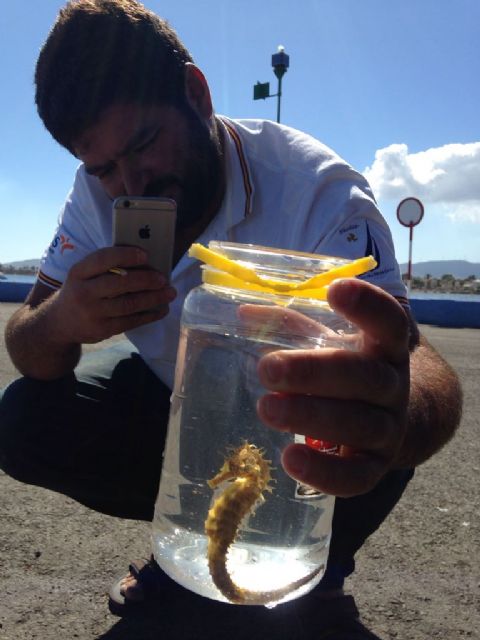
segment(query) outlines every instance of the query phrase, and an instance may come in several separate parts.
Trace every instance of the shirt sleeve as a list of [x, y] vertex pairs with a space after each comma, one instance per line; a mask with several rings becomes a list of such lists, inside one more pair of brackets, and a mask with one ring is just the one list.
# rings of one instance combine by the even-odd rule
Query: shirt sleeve
[[364, 177], [347, 165], [334, 167], [318, 192], [318, 199], [314, 202], [312, 220], [322, 218], [321, 235], [313, 251], [326, 255], [355, 259], [372, 255], [377, 263], [376, 268], [360, 277], [382, 288], [400, 301], [403, 305], [407, 306], [407, 291], [402, 279], [399, 266], [397, 262], [391, 233], [388, 225], [378, 208], [370, 188]]
[[108, 213], [111, 204], [106, 196], [92, 178], [87, 175], [82, 164], [77, 171], [72, 189], [68, 195], [58, 218], [58, 223], [51, 243], [42, 256], [37, 280], [54, 289], [60, 288], [72, 266], [94, 251], [110, 244], [111, 232], [111, 217]]

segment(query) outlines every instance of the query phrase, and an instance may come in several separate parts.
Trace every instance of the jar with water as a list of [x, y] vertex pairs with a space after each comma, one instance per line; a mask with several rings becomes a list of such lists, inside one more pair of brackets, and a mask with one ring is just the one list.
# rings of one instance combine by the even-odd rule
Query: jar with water
[[334, 498], [294, 481], [282, 468], [281, 453], [291, 442], [306, 442], [304, 437], [269, 429], [259, 419], [256, 408], [258, 399], [266, 392], [258, 380], [257, 365], [261, 356], [278, 349], [357, 349], [357, 331], [349, 322], [334, 313], [326, 301], [320, 274], [342, 272], [351, 262], [340, 259], [224, 242], [210, 242], [201, 285], [190, 292], [184, 304], [171, 409], [160, 484], [153, 524], [153, 554], [160, 567], [179, 584], [203, 596], [226, 602], [272, 606], [308, 593], [322, 578], [327, 562]]

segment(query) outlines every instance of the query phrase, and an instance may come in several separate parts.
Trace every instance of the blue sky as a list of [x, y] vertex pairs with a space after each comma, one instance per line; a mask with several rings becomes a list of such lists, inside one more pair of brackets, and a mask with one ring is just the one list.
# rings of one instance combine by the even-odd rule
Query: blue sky
[[[183, 0], [146, 0], [145, 4], [173, 25], [209, 81], [216, 111], [232, 117], [276, 118], [276, 99], [253, 101], [253, 84], [269, 81], [274, 94], [277, 85], [269, 60], [281, 44], [290, 56], [290, 68], [283, 80], [282, 122], [306, 131], [323, 141], [368, 177], [393, 234], [399, 263], [408, 260], [408, 231], [396, 219], [396, 207], [404, 197], [418, 196], [425, 205], [425, 217], [414, 230], [413, 261], [454, 258], [480, 262], [480, 137], [478, 113], [480, 101], [480, 44], [478, 36], [480, 2], [474, 0]], [[0, 262], [40, 257], [51, 239], [61, 205], [70, 188], [77, 161], [51, 139], [38, 119], [33, 100], [33, 73], [37, 54], [63, 1], [56, 0], [29, 0], [4, 3], [0, 25], [0, 192], [2, 211], [0, 218]]]

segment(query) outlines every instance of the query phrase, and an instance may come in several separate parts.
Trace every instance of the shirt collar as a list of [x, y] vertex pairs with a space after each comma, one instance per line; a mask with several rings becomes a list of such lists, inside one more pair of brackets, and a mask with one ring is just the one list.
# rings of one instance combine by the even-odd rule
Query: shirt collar
[[[223, 132], [226, 185], [224, 197], [219, 211], [207, 227], [195, 241], [208, 246], [209, 240], [225, 240], [232, 241], [231, 229], [243, 221], [252, 213], [253, 207], [254, 188], [250, 170], [243, 142], [234, 123], [223, 116], [216, 116]], [[180, 260], [174, 270], [175, 279], [195, 266], [187, 252]]]
[[224, 147], [226, 178], [226, 190], [221, 210], [225, 218], [226, 230], [231, 228], [242, 221], [252, 213], [254, 193], [254, 188], [249, 165], [243, 142], [233, 121], [221, 115], [218, 120], [223, 129], [224, 137]]

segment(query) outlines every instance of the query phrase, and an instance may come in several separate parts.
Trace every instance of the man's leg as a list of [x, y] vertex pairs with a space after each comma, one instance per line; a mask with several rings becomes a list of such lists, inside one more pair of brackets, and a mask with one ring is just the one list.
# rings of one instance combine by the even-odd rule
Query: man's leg
[[364, 543], [367, 538], [378, 529], [398, 502], [414, 473], [414, 469], [403, 469], [390, 472], [368, 493], [350, 498], [336, 498], [332, 528], [332, 535], [327, 570], [322, 581], [319, 586], [320, 590], [334, 590], [343, 588], [344, 579], [353, 572], [355, 567], [354, 556]]
[[0, 468], [19, 481], [44, 487], [64, 494], [95, 510], [118, 517], [151, 520], [158, 486], [169, 408], [170, 390], [158, 380], [131, 346], [121, 343], [115, 347], [86, 354], [72, 375], [53, 382], [41, 382], [26, 378], [17, 379], [4, 391], [0, 401]]

